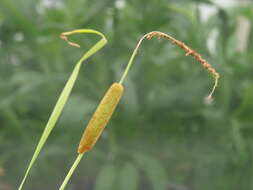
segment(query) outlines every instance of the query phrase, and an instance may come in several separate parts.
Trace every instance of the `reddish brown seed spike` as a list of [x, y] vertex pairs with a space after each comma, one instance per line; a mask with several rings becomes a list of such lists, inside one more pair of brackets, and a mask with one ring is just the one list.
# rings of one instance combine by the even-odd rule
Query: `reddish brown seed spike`
[[78, 149], [78, 153], [80, 154], [88, 151], [91, 150], [102, 133], [103, 130], [109, 121], [118, 103], [122, 96], [124, 88], [121, 84], [117, 83], [114, 83], [108, 90], [98, 106], [87, 126], [80, 141], [80, 143]]
[[206, 60], [202, 58], [200, 54], [199, 54], [195, 51], [182, 42], [178, 40], [167, 34], [157, 31], [154, 31], [150, 32], [141, 37], [141, 38], [137, 44], [132, 55], [131, 56], [126, 69], [123, 74], [120, 80], [120, 84], [121, 82], [122, 84], [132, 64], [133, 60], [136, 55], [139, 48], [141, 44], [144, 39], [150, 40], [155, 36], [160, 38], [164, 38], [168, 40], [174, 44], [178, 46], [186, 52], [186, 56], [190, 55], [196, 60], [206, 69], [211, 73], [215, 80], [214, 85], [209, 95], [208, 94], [208, 98], [212, 98], [211, 97], [217, 86], [218, 85], [219, 75], [216, 71]]
[[173, 43], [178, 46], [186, 52], [186, 56], [190, 55], [195, 58], [198, 62], [200, 62], [202, 66], [210, 72], [213, 76], [215, 80], [215, 83], [209, 95], [208, 94], [208, 98], [212, 98], [211, 97], [218, 84], [218, 80], [220, 76], [216, 71], [206, 60], [202, 58], [200, 54], [193, 50], [185, 44], [182, 42], [178, 40], [167, 34], [158, 31], [154, 31], [145, 35], [145, 38], [149, 40], [153, 38], [154, 36], [161, 37], [167, 39]]

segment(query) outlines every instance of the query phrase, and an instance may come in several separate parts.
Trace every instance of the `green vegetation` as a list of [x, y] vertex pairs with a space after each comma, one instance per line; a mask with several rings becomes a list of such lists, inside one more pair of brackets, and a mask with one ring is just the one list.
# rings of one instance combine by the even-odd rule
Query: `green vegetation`
[[63, 89], [51, 114], [43, 132], [39, 141], [37, 145], [34, 153], [27, 169], [23, 179], [19, 187], [19, 190], [21, 190], [30, 171], [32, 167], [48, 138], [62, 112], [63, 109], [69, 97], [77, 78], [82, 64], [87, 59], [92, 55], [94, 54], [104, 46], [107, 42], [107, 41], [103, 34], [97, 31], [89, 29], [81, 29], [77, 30], [74, 30], [69, 32], [65, 32], [60, 35], [61, 38], [66, 41], [71, 45], [79, 48], [80, 46], [79, 44], [72, 42], [68, 40], [67, 35], [69, 35], [77, 33], [89, 33], [99, 35], [102, 39], [100, 40], [86, 52], [84, 54], [76, 64], [66, 84]]
[[[83, 130], [99, 101], [110, 84], [120, 79], [132, 51], [140, 37], [149, 31], [158, 30], [167, 33], [184, 42], [198, 52], [221, 73], [222, 77], [213, 102], [209, 104], [203, 100], [212, 82], [200, 68], [196, 61], [187, 57], [176, 47], [164, 40], [144, 42], [125, 83], [126, 90], [121, 103], [103, 135], [75, 173], [66, 189], [94, 189], [99, 190], [124, 189], [155, 189], [162, 190], [171, 187], [178, 189], [214, 190], [212, 189], [249, 190], [253, 188], [253, 116], [253, 80], [252, 76], [253, 48], [253, 29], [249, 31], [246, 48], [238, 51], [238, 41], [244, 37], [237, 34], [239, 15], [247, 18], [252, 25], [253, 16], [252, 5], [233, 8], [221, 8], [208, 1], [176, 1], [133, 0], [125, 2], [123, 7], [119, 1], [58, 0], [50, 5], [51, 1], [13, 0], [0, 0], [0, 118], [1, 122], [0, 135], [0, 189], [17, 189], [26, 168], [46, 123], [58, 97], [77, 61], [84, 51], [89, 49], [96, 41], [97, 37], [82, 38], [73, 36], [73, 41], [77, 41], [83, 46], [80, 50], [68, 46], [58, 37], [61, 32], [79, 28], [93, 28], [104, 33], [108, 38], [108, 45], [87, 61], [85, 69], [81, 69], [78, 79], [61, 117], [34, 166], [24, 189], [57, 189], [76, 156], [76, 150]], [[201, 20], [199, 8], [200, 2], [215, 7], [217, 12], [205, 21]], [[215, 45], [213, 49], [207, 46], [211, 36]]]

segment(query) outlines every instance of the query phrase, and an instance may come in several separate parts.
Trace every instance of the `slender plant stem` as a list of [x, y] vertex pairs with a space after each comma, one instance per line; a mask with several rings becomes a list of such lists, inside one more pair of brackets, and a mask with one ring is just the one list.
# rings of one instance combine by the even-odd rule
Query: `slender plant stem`
[[150, 33], [146, 34], [140, 39], [132, 54], [125, 70], [119, 82], [121, 84], [124, 82], [125, 78], [127, 75], [129, 71], [135, 57], [140, 46], [142, 42], [146, 37], [148, 35], [150, 35], [148, 34]]
[[77, 158], [76, 159], [68, 173], [65, 178], [62, 184], [59, 189], [60, 190], [64, 190], [73, 173], [81, 160], [85, 152], [81, 154], [78, 154]]

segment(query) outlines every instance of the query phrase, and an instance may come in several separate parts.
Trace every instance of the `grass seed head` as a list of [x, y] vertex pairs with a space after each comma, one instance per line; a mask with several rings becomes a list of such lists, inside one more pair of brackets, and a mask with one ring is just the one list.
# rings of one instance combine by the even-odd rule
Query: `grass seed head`
[[153, 37], [164, 38], [170, 41], [174, 44], [178, 46], [186, 52], [186, 56], [191, 56], [201, 64], [203, 68], [207, 69], [209, 73], [211, 73], [215, 81], [214, 85], [211, 91], [207, 97], [207, 99], [212, 99], [212, 96], [218, 84], [218, 81], [220, 77], [219, 73], [204, 59], [202, 58], [200, 54], [199, 54], [188, 46], [182, 42], [178, 40], [167, 34], [158, 31], [154, 31], [149, 33], [144, 36], [146, 39], [151, 40]]

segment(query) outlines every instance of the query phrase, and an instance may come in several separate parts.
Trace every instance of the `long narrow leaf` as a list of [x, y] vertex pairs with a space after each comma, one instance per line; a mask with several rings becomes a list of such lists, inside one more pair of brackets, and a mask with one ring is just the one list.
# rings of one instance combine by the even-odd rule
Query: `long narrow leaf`
[[82, 29], [78, 30], [74, 30], [69, 32], [62, 33], [61, 37], [65, 40], [71, 45], [75, 46], [80, 47], [79, 45], [68, 41], [67, 37], [65, 36], [77, 33], [90, 33], [98, 35], [102, 37], [102, 39], [100, 40], [86, 52], [76, 64], [73, 71], [68, 80], [53, 110], [40, 139], [34, 153], [26, 171], [22, 181], [19, 187], [19, 190], [21, 190], [28, 175], [34, 163], [37, 158], [47, 139], [55, 125], [68, 99], [72, 89], [78, 76], [79, 71], [83, 61], [90, 57], [91, 56], [104, 46], [107, 42], [105, 36], [101, 33], [97, 31], [90, 29]]

